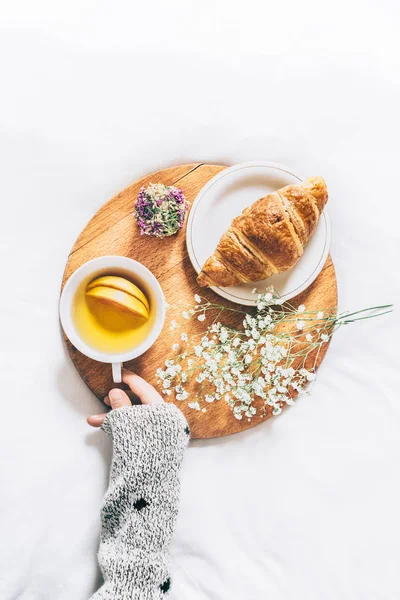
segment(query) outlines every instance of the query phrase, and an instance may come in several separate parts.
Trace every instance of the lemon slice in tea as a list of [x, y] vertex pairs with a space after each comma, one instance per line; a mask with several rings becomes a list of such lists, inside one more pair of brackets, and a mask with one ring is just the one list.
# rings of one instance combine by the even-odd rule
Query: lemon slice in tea
[[139, 300], [135, 297], [121, 290], [109, 287], [97, 285], [91, 289], [87, 289], [86, 295], [108, 304], [112, 304], [117, 307], [132, 314], [143, 318], [147, 320], [149, 317], [149, 312], [146, 306]]
[[87, 292], [99, 286], [104, 287], [110, 288], [124, 292], [135, 298], [141, 302], [146, 308], [148, 313], [149, 309], [149, 303], [144, 293], [134, 284], [130, 281], [122, 277], [116, 276], [103, 276], [95, 279], [87, 285]]

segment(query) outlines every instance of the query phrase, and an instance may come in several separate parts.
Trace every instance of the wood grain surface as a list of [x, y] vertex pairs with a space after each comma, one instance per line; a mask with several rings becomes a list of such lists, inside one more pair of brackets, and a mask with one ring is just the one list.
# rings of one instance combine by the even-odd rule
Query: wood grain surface
[[[186, 249], [185, 230], [170, 238], [158, 239], [140, 235], [132, 214], [134, 203], [140, 188], [152, 181], [180, 187], [191, 205], [202, 186], [226, 166], [197, 163], [168, 168], [151, 174], [130, 185], [101, 207], [78, 237], [70, 253], [64, 274], [62, 286], [76, 269], [92, 258], [105, 255], [123, 255], [137, 260], [150, 269], [160, 282], [169, 306], [165, 326], [157, 342], [144, 355], [124, 365], [156, 385], [155, 373], [157, 368], [163, 365], [166, 358], [174, 356], [171, 347], [183, 331], [189, 334], [199, 332], [199, 326], [204, 332], [205, 324], [184, 320], [180, 314], [189, 305], [193, 305], [193, 295], [200, 290], [196, 282], [196, 274], [190, 262]], [[266, 417], [254, 416], [250, 422], [246, 419], [238, 420], [234, 418], [227, 403], [222, 400], [209, 405], [205, 413], [188, 408], [187, 401], [175, 402], [184, 413], [189, 423], [192, 438], [208, 438], [228, 435], [255, 426], [270, 416], [269, 412]], [[314, 283], [291, 302], [295, 305], [305, 304], [308, 310], [337, 306], [337, 283], [332, 261], [329, 256], [324, 268]], [[69, 353], [81, 377], [97, 397], [102, 400], [113, 385], [110, 365], [96, 362], [84, 356], [66, 339]], [[201, 295], [227, 306], [233, 306], [209, 290], [201, 290]], [[317, 359], [317, 367], [324, 357], [329, 344], [324, 344]], [[243, 317], [232, 314], [230, 323], [239, 323]], [[170, 320], [176, 320], [178, 327], [171, 331]]]

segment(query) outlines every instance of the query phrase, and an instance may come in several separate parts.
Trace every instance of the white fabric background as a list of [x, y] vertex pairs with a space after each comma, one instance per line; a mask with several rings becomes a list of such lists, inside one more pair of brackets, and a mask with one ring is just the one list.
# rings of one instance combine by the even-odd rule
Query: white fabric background
[[[76, 236], [97, 208], [131, 181], [154, 169], [194, 161], [232, 163], [259, 158], [283, 163], [303, 174], [323, 174], [329, 185], [333, 236], [332, 253], [337, 271], [341, 309], [354, 309], [399, 299], [399, 133], [400, 81], [399, 6], [397, 0], [275, 1], [194, 1], [72, 0], [61, 2], [20, 0], [1, 3], [0, 59], [1, 345], [1, 449], [0, 599], [8, 600], [86, 600], [99, 583], [95, 554], [99, 535], [99, 506], [106, 484], [111, 447], [103, 434], [89, 429], [84, 418], [100, 406], [80, 380], [63, 348], [57, 317], [59, 287], [66, 258]], [[180, 518], [173, 547], [173, 600], [367, 600], [400, 598], [399, 552], [400, 546], [399, 503], [400, 428], [398, 326], [395, 316], [348, 327], [336, 334], [312, 394], [276, 419], [243, 434], [223, 439], [191, 443], [184, 467]]]

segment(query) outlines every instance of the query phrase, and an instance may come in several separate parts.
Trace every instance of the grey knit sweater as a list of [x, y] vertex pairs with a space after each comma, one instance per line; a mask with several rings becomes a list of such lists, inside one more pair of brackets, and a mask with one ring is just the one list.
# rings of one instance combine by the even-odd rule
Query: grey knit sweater
[[111, 465], [109, 486], [104, 499], [101, 511], [102, 530], [98, 558], [104, 581], [103, 586], [93, 595], [91, 600], [161, 600], [167, 594], [171, 584], [168, 566], [168, 551], [177, 515], [180, 490], [179, 473], [190, 434], [186, 419], [174, 404], [155, 404], [150, 405], [126, 407], [114, 410], [108, 414], [102, 427], [105, 432], [113, 438], [113, 456]]

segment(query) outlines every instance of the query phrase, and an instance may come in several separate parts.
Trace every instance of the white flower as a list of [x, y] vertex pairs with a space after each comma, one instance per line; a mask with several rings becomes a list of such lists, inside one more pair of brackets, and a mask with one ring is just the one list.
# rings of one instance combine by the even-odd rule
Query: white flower
[[205, 413], [207, 409], [205, 407], [201, 409], [201, 412]]
[[197, 344], [194, 348], [195, 353], [197, 357], [201, 357], [203, 351], [202, 346], [198, 345]]
[[192, 359], [188, 359], [187, 363], [189, 368], [191, 368], [193, 365], [194, 364], [194, 360]]
[[275, 407], [274, 405], [273, 411], [272, 411], [275, 416], [280, 414], [282, 412], [282, 408], [280, 406], [276, 405]]
[[165, 389], [166, 389], [170, 387], [171, 383], [169, 379], [164, 379], [162, 386], [164, 390]]
[[327, 342], [329, 340], [329, 336], [327, 334], [323, 333], [322, 335], [321, 333], [321, 339], [323, 342]]
[[245, 355], [244, 360], [245, 364], [250, 364], [252, 361], [252, 356], [250, 354], [246, 354], [248, 355]]
[[168, 389], [164, 389], [163, 388], [162, 393], [167, 395], [171, 395], [172, 390]]
[[181, 337], [180, 339], [185, 342], [188, 342], [188, 337], [187, 333], [183, 333], [182, 332]]
[[216, 360], [212, 359], [211, 360], [211, 356], [209, 360], [207, 360], [207, 369], [212, 373], [214, 373], [218, 368], [218, 364]]
[[241, 412], [242, 414], [242, 410], [241, 406], [235, 406], [233, 410], [235, 416], [238, 415], [240, 415], [240, 417], [236, 417], [236, 418], [240, 418], [241, 419], [242, 417]]
[[219, 338], [222, 343], [224, 343], [227, 341], [228, 337], [228, 333], [226, 329], [227, 328], [222, 327], [220, 331], [220, 333]]
[[316, 377], [314, 373], [309, 372], [307, 375], [307, 379], [308, 381], [312, 381], [315, 380], [315, 376]]
[[182, 317], [185, 319], [190, 319], [190, 315], [188, 311], [183, 311], [182, 313]]
[[194, 297], [195, 302], [198, 304], [200, 304], [202, 300], [200, 296], [197, 294], [195, 294]]
[[199, 401], [193, 401], [188, 403], [188, 407], [193, 409], [196, 410], [200, 410], [200, 406], [198, 402]]
[[304, 312], [306, 307], [304, 307], [306, 306], [302, 304], [298, 307], [297, 312], [300, 313]]
[[299, 330], [303, 330], [305, 325], [305, 322], [303, 320], [299, 320], [298, 322], [297, 320], [297, 329]]
[[273, 297], [272, 293], [269, 292], [264, 295], [264, 298], [266, 302], [270, 302], [271, 301]]
[[252, 387], [253, 389], [254, 394], [260, 397], [264, 397], [265, 396], [261, 386], [257, 383], [254, 383]]
[[178, 343], [174, 343], [172, 346], [172, 350], [175, 351], [179, 350], [179, 345]]
[[244, 326], [254, 327], [257, 323], [257, 320], [250, 315], [249, 314], [245, 316], [244, 322]]
[[174, 320], [171, 321], [170, 329], [172, 330], [176, 328], [177, 326], [177, 322]]
[[209, 394], [206, 394], [205, 397], [206, 402], [210, 403], [214, 401], [215, 399], [215, 397]]
[[307, 333], [306, 336], [306, 340], [309, 342], [313, 341], [312, 340], [312, 335], [309, 333]]
[[196, 318], [200, 321], [203, 322], [206, 318], [206, 317], [205, 313], [203, 313], [201, 314]]
[[285, 358], [287, 355], [287, 348], [283, 346], [278, 346], [277, 349], [278, 352], [279, 350], [280, 355]]
[[324, 316], [324, 312], [320, 311], [317, 314], [317, 318], [320, 319], [322, 319]]

